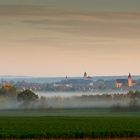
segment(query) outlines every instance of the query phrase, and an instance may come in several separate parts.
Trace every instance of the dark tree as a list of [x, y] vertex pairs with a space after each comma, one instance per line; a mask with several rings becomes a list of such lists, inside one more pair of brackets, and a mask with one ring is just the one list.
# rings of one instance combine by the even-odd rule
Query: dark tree
[[37, 95], [33, 92], [32, 91], [27, 89], [28, 90], [25, 90], [21, 92], [17, 95], [17, 100], [19, 101], [28, 102], [37, 100], [39, 98], [38, 95]]

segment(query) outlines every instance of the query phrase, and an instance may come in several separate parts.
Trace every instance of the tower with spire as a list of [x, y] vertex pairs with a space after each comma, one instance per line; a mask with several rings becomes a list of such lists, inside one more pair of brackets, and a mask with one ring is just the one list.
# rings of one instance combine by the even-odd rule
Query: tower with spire
[[132, 78], [131, 73], [129, 73], [128, 78], [128, 87], [132, 87], [133, 86], [133, 82]]
[[133, 79], [131, 75], [131, 74], [130, 72], [127, 79], [116, 79], [115, 86], [117, 88], [119, 88], [126, 87], [126, 86], [130, 88], [136, 85], [136, 83]]
[[84, 79], [88, 78], [87, 77], [87, 73], [85, 71], [84, 75]]

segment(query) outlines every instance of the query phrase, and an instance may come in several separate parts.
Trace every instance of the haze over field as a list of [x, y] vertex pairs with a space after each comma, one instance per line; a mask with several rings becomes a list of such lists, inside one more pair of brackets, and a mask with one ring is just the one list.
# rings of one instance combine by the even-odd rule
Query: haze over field
[[129, 72], [140, 75], [139, 66], [140, 39], [139, 41], [140, 33], [140, 0], [65, 0], [26, 0], [22, 1], [20, 0], [0, 0], [0, 62], [1, 66], [0, 75], [21, 75], [44, 76], [81, 76], [85, 70], [91, 75], [127, 75]]

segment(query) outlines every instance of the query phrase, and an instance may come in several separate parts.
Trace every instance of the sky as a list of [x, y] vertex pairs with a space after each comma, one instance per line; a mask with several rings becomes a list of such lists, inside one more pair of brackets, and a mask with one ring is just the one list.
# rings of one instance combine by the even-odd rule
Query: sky
[[91, 76], [110, 75], [126, 75], [130, 72], [134, 75], [140, 75], [140, 62], [139, 64], [140, 56], [140, 0], [0, 0], [0, 75], [11, 75], [34, 76], [56, 77], [63, 76], [82, 76], [85, 71]]

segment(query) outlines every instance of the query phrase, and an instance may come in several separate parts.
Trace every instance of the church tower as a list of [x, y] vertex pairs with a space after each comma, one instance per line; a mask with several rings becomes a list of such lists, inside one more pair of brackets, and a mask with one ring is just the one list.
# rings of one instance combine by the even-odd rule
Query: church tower
[[88, 78], [87, 77], [87, 73], [85, 71], [84, 75], [84, 79]]
[[132, 87], [133, 86], [133, 82], [132, 78], [131, 73], [129, 73], [128, 80], [128, 87]]

